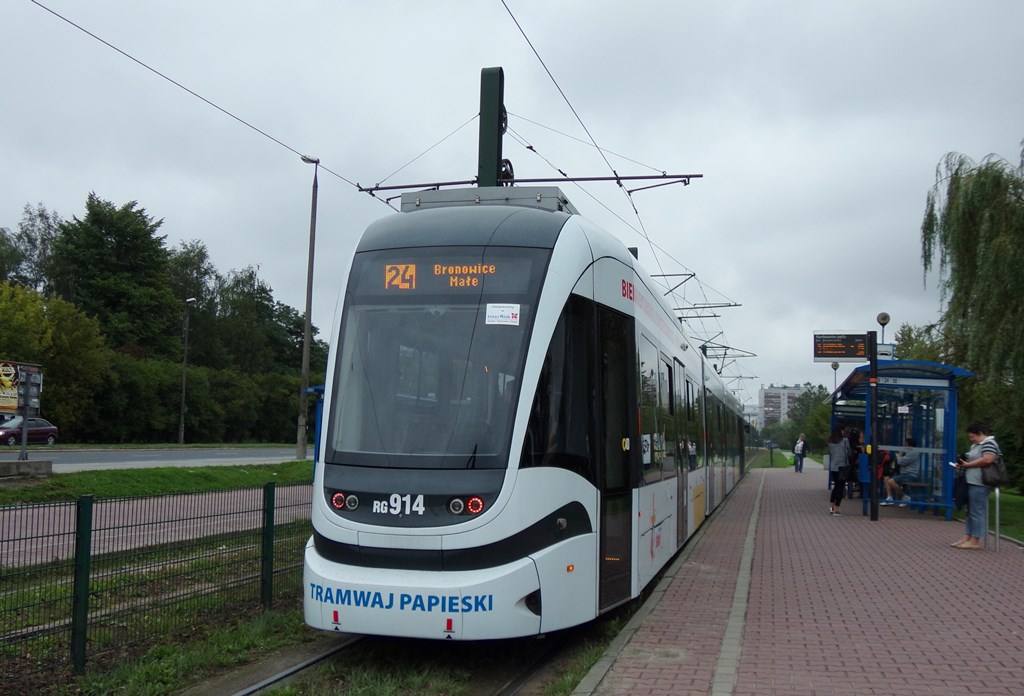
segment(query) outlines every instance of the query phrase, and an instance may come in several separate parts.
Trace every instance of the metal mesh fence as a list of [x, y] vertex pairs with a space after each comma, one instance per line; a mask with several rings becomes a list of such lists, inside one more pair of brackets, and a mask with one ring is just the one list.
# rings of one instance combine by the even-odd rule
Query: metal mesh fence
[[253, 615], [278, 598], [297, 596], [300, 590], [303, 548], [309, 535], [310, 485], [269, 487], [191, 494], [93, 500], [89, 497], [68, 503], [0, 506], [0, 684], [29, 686], [33, 675], [55, 676], [82, 670], [87, 659], [112, 659], [141, 652], [158, 643], [182, 639], [209, 626]]
[[61, 671], [70, 664], [70, 632], [72, 609], [74, 560], [72, 555], [62, 553], [61, 549], [74, 548], [75, 502], [0, 507], [0, 683], [8, 683], [17, 676], [54, 669]]

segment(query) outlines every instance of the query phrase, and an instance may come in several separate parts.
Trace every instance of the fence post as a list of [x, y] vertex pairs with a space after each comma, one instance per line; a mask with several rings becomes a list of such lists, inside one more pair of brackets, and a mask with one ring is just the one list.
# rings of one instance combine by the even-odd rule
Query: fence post
[[88, 625], [91, 552], [92, 516], [94, 495], [82, 495], [77, 498], [76, 509], [75, 552], [73, 590], [73, 599], [71, 633], [71, 657], [75, 674], [82, 675], [85, 671]]
[[994, 548], [995, 552], [999, 552], [1000, 530], [1000, 489], [997, 485], [995, 488], [995, 525]]
[[263, 519], [262, 542], [261, 577], [261, 598], [264, 609], [268, 611], [271, 607], [273, 594], [274, 550], [275, 487], [275, 482], [267, 482], [263, 488]]

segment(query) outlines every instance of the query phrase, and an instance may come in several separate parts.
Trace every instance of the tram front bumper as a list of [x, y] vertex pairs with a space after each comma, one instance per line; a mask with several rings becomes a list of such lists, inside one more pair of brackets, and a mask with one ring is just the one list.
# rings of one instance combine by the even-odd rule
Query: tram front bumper
[[535, 562], [527, 558], [500, 567], [469, 571], [437, 572], [358, 567], [335, 563], [320, 557], [311, 539], [306, 545], [303, 581], [305, 622], [320, 630], [433, 639], [476, 640], [535, 635], [540, 632], [541, 618], [527, 606], [528, 597], [540, 588]]

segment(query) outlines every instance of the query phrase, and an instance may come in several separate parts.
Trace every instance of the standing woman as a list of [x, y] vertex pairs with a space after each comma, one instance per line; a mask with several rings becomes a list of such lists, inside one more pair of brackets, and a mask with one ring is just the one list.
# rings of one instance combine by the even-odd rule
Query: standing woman
[[862, 446], [863, 438], [861, 431], [856, 428], [850, 428], [847, 433], [846, 438], [849, 456], [848, 465], [845, 471], [845, 478], [847, 486], [847, 493], [848, 497], [853, 498], [856, 493], [861, 491], [861, 484], [859, 480], [859, 457], [863, 450]]
[[798, 473], [802, 473], [804, 460], [808, 450], [804, 432], [800, 434], [798, 440], [793, 448], [795, 472]]
[[982, 479], [982, 468], [992, 464], [1001, 454], [997, 442], [988, 427], [980, 422], [972, 422], [965, 430], [972, 445], [966, 457], [959, 460], [957, 469], [966, 469], [965, 477], [968, 485], [968, 514], [966, 520], [965, 538], [952, 544], [953, 548], [972, 550], [981, 548], [981, 540], [987, 533], [987, 520], [989, 487], [984, 485]]
[[835, 428], [828, 441], [829, 457], [829, 469], [832, 475], [833, 484], [830, 499], [830, 514], [837, 516], [841, 515], [839, 508], [843, 499], [846, 482], [845, 473], [850, 455], [850, 450], [848, 442], [843, 436], [841, 429]]

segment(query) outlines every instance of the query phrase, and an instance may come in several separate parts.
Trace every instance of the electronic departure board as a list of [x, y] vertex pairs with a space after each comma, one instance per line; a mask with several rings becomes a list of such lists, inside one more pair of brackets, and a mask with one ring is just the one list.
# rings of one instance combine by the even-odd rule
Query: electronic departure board
[[868, 362], [867, 347], [867, 335], [863, 333], [858, 334], [852, 333], [814, 332], [814, 362]]

